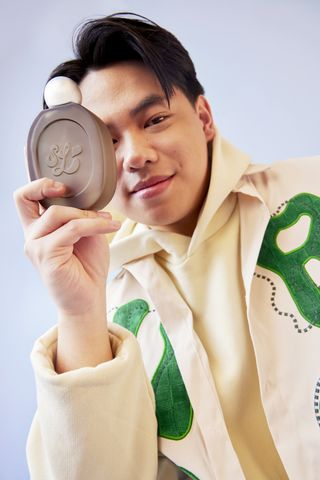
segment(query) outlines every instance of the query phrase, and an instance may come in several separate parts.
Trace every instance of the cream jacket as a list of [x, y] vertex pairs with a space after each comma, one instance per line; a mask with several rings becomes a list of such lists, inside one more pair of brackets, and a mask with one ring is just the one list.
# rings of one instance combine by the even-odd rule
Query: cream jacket
[[[197, 309], [193, 307], [192, 295], [211, 306], [210, 291], [193, 293], [198, 283], [183, 288], [164, 267], [162, 255], [170, 255], [170, 262], [181, 259], [193, 266], [201, 264], [200, 274], [212, 260], [210, 246], [216, 234], [233, 220], [238, 222], [239, 239], [237, 251], [247, 333], [232, 322], [221, 341], [232, 340], [222, 352], [222, 359], [237, 363], [237, 335], [249, 338], [260, 399], [272, 448], [290, 479], [318, 479], [320, 469], [319, 358], [319, 321], [320, 244], [317, 240], [319, 224], [320, 187], [317, 177], [320, 157], [279, 162], [271, 167], [251, 166], [247, 157], [217, 135], [214, 145], [210, 190], [192, 238], [157, 232], [126, 220], [112, 247], [112, 264], [113, 278], [108, 287], [109, 327], [115, 359], [107, 363], [58, 375], [52, 369], [57, 335], [55, 327], [36, 342], [32, 355], [37, 384], [38, 408], [29, 436], [28, 459], [32, 479], [81, 479], [141, 480], [190, 478], [204, 480], [222, 480], [250, 478], [243, 467], [224, 405], [228, 392], [222, 395], [219, 381], [213, 372], [210, 345], [206, 346], [205, 328], [198, 324]], [[224, 305], [213, 316], [224, 318]], [[237, 303], [233, 289], [230, 294], [230, 305]], [[224, 283], [228, 285], [229, 275], [227, 271]], [[273, 478], [286, 478], [279, 472]], [[212, 311], [220, 297], [219, 290]], [[218, 289], [217, 279], [213, 286]], [[202, 285], [211, 285], [209, 280]]]

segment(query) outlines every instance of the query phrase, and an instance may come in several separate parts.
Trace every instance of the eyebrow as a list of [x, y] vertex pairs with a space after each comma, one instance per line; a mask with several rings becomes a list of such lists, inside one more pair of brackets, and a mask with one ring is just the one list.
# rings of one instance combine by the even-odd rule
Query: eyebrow
[[168, 106], [168, 103], [165, 97], [161, 95], [155, 94], [150, 94], [141, 100], [129, 113], [131, 117], [135, 117], [142, 112], [150, 107], [157, 105], [163, 105]]

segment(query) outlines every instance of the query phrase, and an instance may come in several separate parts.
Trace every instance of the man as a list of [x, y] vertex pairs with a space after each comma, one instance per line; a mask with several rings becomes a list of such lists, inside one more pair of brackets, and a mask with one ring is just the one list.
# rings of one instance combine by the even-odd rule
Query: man
[[[26, 250], [52, 295], [59, 311], [59, 324], [36, 343], [32, 356], [38, 387], [38, 411], [31, 430], [27, 448], [32, 479], [202, 479], [283, 479], [318, 478], [320, 435], [317, 419], [318, 331], [318, 289], [312, 278], [319, 252], [315, 234], [320, 190], [315, 179], [319, 158], [281, 163], [271, 168], [250, 166], [248, 158], [220, 137], [188, 54], [173, 35], [148, 20], [117, 15], [86, 23], [78, 34], [76, 59], [58, 66], [50, 76], [65, 75], [76, 81], [82, 92], [82, 104], [101, 118], [109, 128], [114, 144], [119, 178], [112, 206], [127, 217], [110, 247], [110, 261], [114, 279], [104, 289], [109, 268], [109, 250], [103, 234], [120, 229], [109, 213], [81, 211], [70, 207], [51, 207], [39, 214], [39, 200], [65, 194], [65, 185], [41, 178], [16, 192], [16, 201], [26, 235]], [[287, 234], [293, 224], [299, 227], [292, 240]], [[108, 311], [108, 330], [104, 319]]]

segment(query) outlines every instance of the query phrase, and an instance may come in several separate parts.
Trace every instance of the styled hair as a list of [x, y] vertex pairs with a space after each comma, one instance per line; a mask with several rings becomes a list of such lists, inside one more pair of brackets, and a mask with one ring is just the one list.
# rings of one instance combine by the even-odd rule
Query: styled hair
[[[187, 51], [173, 34], [146, 18], [132, 13], [123, 12], [110, 15], [106, 17], [87, 21], [81, 25], [75, 32], [73, 40], [73, 48], [75, 59], [61, 63], [51, 73], [48, 80], [60, 75], [72, 78], [78, 85], [90, 70], [97, 70], [116, 63], [133, 60], [142, 62], [157, 78], [168, 101], [174, 92], [174, 88], [179, 88], [193, 105], [199, 95], [204, 93], [204, 89], [198, 81], [193, 63]], [[48, 108], [44, 100], [43, 107]]]

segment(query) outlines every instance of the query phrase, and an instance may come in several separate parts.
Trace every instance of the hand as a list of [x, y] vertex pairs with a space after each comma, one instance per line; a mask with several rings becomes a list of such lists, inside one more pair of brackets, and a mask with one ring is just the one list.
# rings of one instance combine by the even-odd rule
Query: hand
[[84, 211], [74, 208], [62, 206], [51, 206], [45, 211], [38, 202], [45, 198], [64, 196], [66, 189], [64, 185], [49, 179], [43, 178], [30, 183], [15, 192], [15, 200], [25, 235], [25, 252], [38, 270], [45, 284], [48, 288], [62, 316], [73, 317], [82, 316], [93, 311], [105, 311], [105, 287], [109, 264], [109, 250], [107, 241], [104, 234], [116, 231], [120, 226], [119, 222], [113, 222], [110, 214], [103, 212]]

